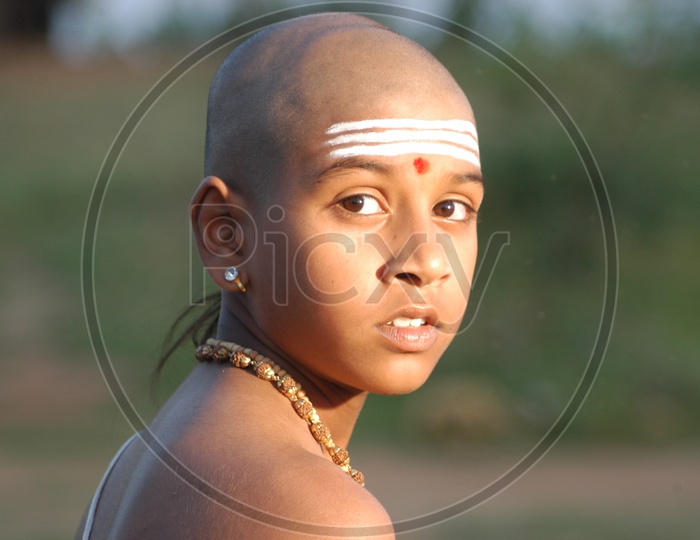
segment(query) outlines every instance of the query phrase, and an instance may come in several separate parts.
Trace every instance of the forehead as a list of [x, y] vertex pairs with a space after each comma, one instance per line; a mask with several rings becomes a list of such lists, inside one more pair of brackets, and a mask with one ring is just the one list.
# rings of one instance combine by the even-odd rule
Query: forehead
[[406, 118], [377, 118], [334, 123], [325, 130], [323, 148], [328, 157], [333, 160], [340, 160], [362, 156], [382, 156], [391, 157], [410, 154], [447, 156], [467, 162], [480, 168], [480, 163], [477, 132], [474, 123], [469, 120], [459, 119], [441, 119], [433, 120]]
[[280, 126], [291, 143], [286, 149], [288, 158], [296, 170], [300, 167], [307, 170], [310, 164], [328, 165], [328, 160], [355, 152], [359, 155], [399, 155], [408, 151], [410, 145], [421, 153], [457, 156], [474, 164], [478, 162], [477, 140], [471, 107], [464, 93], [444, 67], [426, 51], [418, 51], [416, 46], [385, 31], [348, 32], [334, 34], [310, 51], [298, 74], [293, 101], [286, 103]]

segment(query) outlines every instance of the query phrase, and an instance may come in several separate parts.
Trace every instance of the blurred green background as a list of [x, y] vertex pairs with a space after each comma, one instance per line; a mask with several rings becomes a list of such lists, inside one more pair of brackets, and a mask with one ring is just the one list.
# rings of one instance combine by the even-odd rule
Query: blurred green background
[[[404, 536], [412, 538], [692, 538], [699, 525], [695, 510], [700, 500], [700, 376], [697, 302], [700, 228], [697, 223], [700, 105], [700, 8], [690, 1], [582, 2], [575, 6], [532, 0], [528, 2], [415, 2], [410, 5], [469, 26], [512, 53], [557, 96], [586, 138], [602, 172], [615, 216], [620, 265], [619, 296], [613, 334], [600, 374], [579, 414], [552, 452], [503, 495], [457, 518]], [[71, 536], [111, 456], [131, 432], [102, 378], [87, 334], [81, 298], [81, 252], [87, 208], [100, 166], [122, 124], [147, 91], [186, 54], [223, 29], [290, 4], [209, 2], [207, 9], [194, 3], [8, 2], [0, 3], [0, 215], [3, 244], [0, 292], [0, 535], [4, 538], [63, 538]], [[533, 448], [566, 407], [589, 361], [599, 330], [606, 270], [600, 214], [587, 174], [565, 132], [540, 99], [504, 65], [476, 47], [421, 24], [392, 17], [376, 17], [428, 46], [461, 82], [476, 112], [488, 190], [479, 228], [482, 247], [496, 231], [509, 231], [511, 243], [503, 249], [472, 325], [458, 337], [425, 387], [406, 397], [371, 397], [353, 438], [353, 458], [396, 519], [408, 519], [460, 501], [497, 479]], [[178, 353], [164, 372], [155, 396], [149, 391], [150, 375], [169, 325], [201, 287], [201, 267], [192, 267], [186, 205], [201, 176], [207, 87], [216, 68], [232, 47], [225, 47], [185, 73], [155, 104], [134, 132], [115, 169], [101, 209], [95, 247], [95, 290], [102, 334], [116, 373], [134, 407], [146, 421], [193, 365], [191, 347]]]

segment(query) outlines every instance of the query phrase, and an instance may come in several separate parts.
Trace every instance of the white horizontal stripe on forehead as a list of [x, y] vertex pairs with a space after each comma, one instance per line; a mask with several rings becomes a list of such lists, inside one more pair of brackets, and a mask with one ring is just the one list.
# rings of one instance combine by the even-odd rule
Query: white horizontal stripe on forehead
[[450, 144], [435, 142], [399, 142], [376, 145], [358, 145], [335, 149], [330, 154], [331, 158], [341, 159], [360, 156], [383, 156], [390, 157], [408, 154], [426, 154], [443, 155], [466, 161], [480, 167], [480, 162], [479, 158], [473, 151], [461, 148]]
[[326, 143], [329, 145], [334, 146], [350, 144], [386, 143], [401, 142], [445, 142], [463, 146], [478, 152], [478, 144], [471, 134], [468, 134], [445, 130], [402, 130], [396, 129], [387, 131], [351, 133], [337, 136]]
[[469, 121], [456, 119], [452, 120], [428, 120], [406, 119], [375, 119], [373, 120], [368, 120], [338, 123], [331, 126], [325, 133], [329, 135], [354, 131], [377, 129], [412, 129], [435, 130], [449, 130], [471, 134], [474, 138], [478, 140], [476, 129], [473, 123]]

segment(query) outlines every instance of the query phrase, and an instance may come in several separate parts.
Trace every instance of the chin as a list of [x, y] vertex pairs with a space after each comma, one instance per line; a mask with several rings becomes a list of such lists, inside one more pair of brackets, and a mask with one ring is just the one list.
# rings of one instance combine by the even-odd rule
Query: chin
[[402, 355], [401, 359], [391, 363], [381, 380], [373, 381], [372, 388], [365, 388], [371, 393], [381, 395], [402, 395], [411, 393], [420, 388], [428, 379], [437, 363], [437, 360], [431, 361], [427, 359], [416, 356], [411, 356], [407, 357]]

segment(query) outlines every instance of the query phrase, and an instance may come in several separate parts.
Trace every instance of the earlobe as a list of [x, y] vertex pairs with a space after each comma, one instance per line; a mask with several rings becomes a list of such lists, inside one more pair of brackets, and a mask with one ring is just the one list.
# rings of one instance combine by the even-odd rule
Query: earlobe
[[246, 257], [244, 223], [250, 218], [244, 207], [244, 199], [218, 177], [210, 176], [205, 178], [195, 193], [190, 206], [190, 217], [201, 260], [214, 281], [222, 288], [228, 288], [232, 285], [224, 277], [226, 268], [234, 266], [240, 268]]

